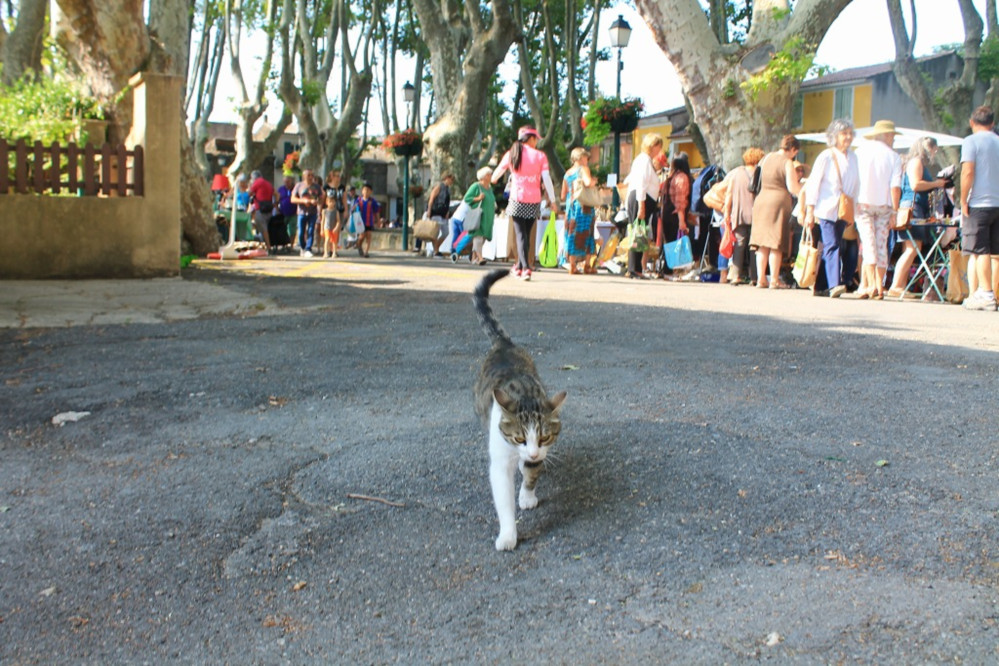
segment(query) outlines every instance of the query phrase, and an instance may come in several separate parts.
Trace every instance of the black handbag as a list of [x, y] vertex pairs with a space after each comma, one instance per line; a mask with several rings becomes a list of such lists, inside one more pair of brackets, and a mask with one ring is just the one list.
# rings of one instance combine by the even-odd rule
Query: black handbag
[[749, 188], [754, 196], [760, 193], [762, 186], [762, 165], [769, 155], [767, 155], [755, 166]]
[[758, 195], [761, 189], [762, 183], [762, 169], [760, 164], [757, 164], [754, 168], [753, 175], [749, 187], [750, 192], [754, 195]]

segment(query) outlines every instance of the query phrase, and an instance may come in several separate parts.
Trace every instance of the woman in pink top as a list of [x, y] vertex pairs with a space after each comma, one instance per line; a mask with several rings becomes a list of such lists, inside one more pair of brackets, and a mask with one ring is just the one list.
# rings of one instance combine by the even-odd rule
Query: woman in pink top
[[518, 133], [518, 139], [501, 160], [491, 179], [493, 183], [497, 183], [506, 171], [510, 171], [510, 196], [507, 211], [514, 224], [516, 235], [518, 258], [510, 273], [524, 280], [531, 280], [531, 269], [528, 263], [529, 243], [533, 237], [532, 228], [540, 213], [542, 183], [552, 210], [558, 211], [558, 202], [551, 179], [546, 155], [536, 147], [540, 137], [535, 129], [523, 126]]

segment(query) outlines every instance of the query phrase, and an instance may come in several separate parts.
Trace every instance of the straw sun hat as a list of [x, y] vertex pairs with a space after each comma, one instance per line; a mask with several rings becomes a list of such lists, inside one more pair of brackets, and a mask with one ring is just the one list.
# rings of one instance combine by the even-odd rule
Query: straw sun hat
[[889, 120], [878, 120], [869, 132], [865, 134], [864, 138], [870, 139], [882, 134], [892, 133], [893, 134], [898, 134], [894, 122]]

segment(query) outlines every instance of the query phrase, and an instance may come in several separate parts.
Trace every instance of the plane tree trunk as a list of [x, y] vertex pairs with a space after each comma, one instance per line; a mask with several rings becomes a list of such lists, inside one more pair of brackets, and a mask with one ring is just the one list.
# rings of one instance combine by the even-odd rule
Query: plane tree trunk
[[[788, 0], [754, 0], [751, 27], [744, 43], [722, 43], [698, 0], [636, 0], [636, 6], [651, 29], [659, 45], [675, 67], [693, 111], [693, 120], [701, 131], [712, 162], [730, 168], [741, 163], [741, 153], [748, 145], [757, 145], [769, 151], [776, 148], [782, 135], [789, 131], [791, 113], [804, 73], [787, 77], [767, 87], [754, 96], [741, 85], [749, 82], [752, 74], [741, 66], [741, 59], [758, 47], [770, 45], [778, 52], [786, 48], [812, 54], [829, 28], [851, 0], [799, 0], [792, 8]], [[776, 58], [767, 68], [772, 71], [781, 64]]]
[[413, 0], [413, 6], [419, 19], [423, 38], [429, 50], [434, 94], [438, 112], [436, 120], [428, 126], [424, 134], [426, 154], [435, 180], [444, 172], [454, 173], [459, 183], [469, 183], [466, 165], [470, 157], [475, 160], [479, 152], [470, 150], [487, 107], [487, 92], [493, 75], [519, 32], [508, 0], [494, 0], [490, 1], [491, 15], [488, 19], [479, 11], [478, 3], [459, 3], [452, 0]]

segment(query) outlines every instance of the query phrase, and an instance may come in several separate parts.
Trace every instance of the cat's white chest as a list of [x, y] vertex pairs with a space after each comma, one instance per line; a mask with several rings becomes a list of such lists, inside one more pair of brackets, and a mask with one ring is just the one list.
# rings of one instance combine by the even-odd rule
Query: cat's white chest
[[[501, 408], [494, 402], [491, 410], [489, 432], [490, 472], [490, 481], [494, 503], [500, 527], [495, 546], [497, 550], [513, 550], [517, 544], [516, 509], [518, 503], [516, 493], [516, 473], [519, 466], [523, 472], [525, 444], [518, 446], [508, 442], [500, 430]], [[520, 509], [531, 509], [537, 506], [538, 501], [534, 489], [528, 489], [525, 482], [521, 487], [519, 499]], [[536, 442], [536, 433], [530, 433]]]

